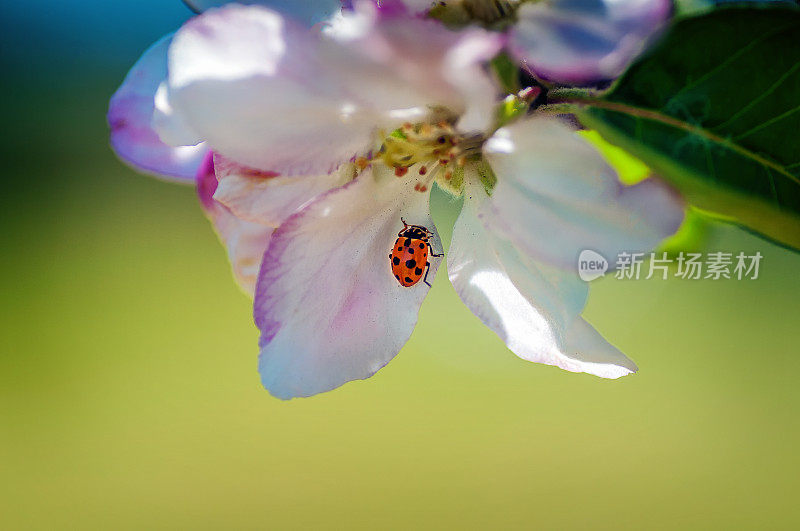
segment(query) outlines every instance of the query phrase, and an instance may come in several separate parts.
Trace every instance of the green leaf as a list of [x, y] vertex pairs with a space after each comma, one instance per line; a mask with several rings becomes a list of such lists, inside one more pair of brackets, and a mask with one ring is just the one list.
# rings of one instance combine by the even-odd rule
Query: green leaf
[[790, 7], [753, 6], [719, 9], [706, 15], [679, 20], [653, 51], [631, 67], [611, 89], [599, 99], [573, 93], [552, 100], [573, 105], [583, 123], [595, 129], [609, 141], [628, 150], [677, 186], [692, 204], [739, 223], [787, 245], [800, 249], [800, 11]]

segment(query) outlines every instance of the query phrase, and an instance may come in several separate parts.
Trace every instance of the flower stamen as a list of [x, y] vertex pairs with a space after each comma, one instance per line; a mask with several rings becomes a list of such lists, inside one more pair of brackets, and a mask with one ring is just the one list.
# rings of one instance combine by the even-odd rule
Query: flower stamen
[[[451, 123], [445, 120], [434, 123], [425, 122], [419, 123], [406, 123], [389, 134], [381, 133], [382, 141], [375, 157], [393, 170], [396, 177], [403, 177], [407, 175], [410, 168], [419, 165], [416, 171], [421, 176], [428, 176], [428, 182], [435, 180], [441, 175], [446, 183], [441, 183], [455, 193], [459, 193], [463, 179], [453, 180], [454, 174], [463, 175], [465, 166], [471, 162], [481, 161], [481, 151], [485, 138], [482, 134], [474, 134], [467, 136], [459, 135]], [[424, 184], [418, 184], [414, 190], [425, 191], [429, 188]]]

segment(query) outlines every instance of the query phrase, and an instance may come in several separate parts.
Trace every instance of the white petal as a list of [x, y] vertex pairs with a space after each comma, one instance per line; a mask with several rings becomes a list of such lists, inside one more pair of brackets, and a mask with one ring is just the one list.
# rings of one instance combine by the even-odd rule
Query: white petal
[[464, 207], [456, 223], [448, 256], [448, 269], [450, 280], [464, 303], [520, 357], [529, 361], [557, 366], [568, 371], [588, 373], [607, 378], [615, 378], [636, 371], [636, 365], [601, 337], [580, 315], [589, 288], [573, 272], [557, 270], [522, 258], [509, 243], [486, 229], [477, 216], [482, 203], [489, 200], [480, 186], [468, 186]]
[[216, 156], [214, 161], [218, 184], [213, 198], [226, 206], [237, 216], [242, 219], [276, 227], [297, 210], [318, 195], [345, 184], [354, 178], [353, 165], [346, 164], [334, 173], [310, 176], [277, 176], [242, 166], [221, 156]]
[[184, 117], [173, 108], [170, 98], [169, 86], [166, 78], [158, 87], [155, 96], [155, 107], [152, 113], [152, 127], [157, 133], [161, 141], [170, 146], [188, 146], [197, 145], [202, 142], [202, 137], [186, 123]]
[[108, 114], [108, 122], [111, 129], [111, 145], [120, 157], [137, 168], [161, 176], [190, 181], [194, 179], [198, 168], [207, 150], [206, 146], [184, 145], [173, 147], [162, 142], [151, 124], [154, 108], [154, 100], [159, 84], [167, 77], [167, 52], [172, 36], [168, 35], [161, 39], [145, 52], [129, 72], [123, 83], [111, 99]]
[[[341, 9], [341, 0], [234, 0], [238, 3], [248, 5], [260, 5], [274, 9], [284, 13], [310, 25], [323, 21]], [[232, 2], [232, 0], [186, 0], [196, 11], [204, 11], [214, 7], [218, 7]]]
[[252, 297], [254, 293], [257, 278], [262, 258], [275, 228], [247, 221], [240, 218], [231, 213], [225, 206], [213, 199], [213, 195], [217, 185], [211, 153], [209, 153], [202, 165], [197, 177], [197, 187], [198, 195], [204, 210], [211, 221], [217, 234], [227, 250], [234, 275], [242, 290]]
[[304, 175], [328, 173], [356, 155], [368, 152], [377, 129], [390, 130], [404, 122], [424, 119], [435, 107], [444, 107], [455, 113], [477, 114], [485, 121], [493, 99], [490, 78], [477, 65], [498, 50], [501, 37], [477, 30], [462, 35], [443, 30], [437, 22], [411, 17], [402, 11], [378, 9], [363, 2], [357, 4], [358, 11], [342, 16], [326, 32], [309, 32], [266, 8], [233, 6], [207, 12], [186, 24], [177, 34], [170, 50], [169, 103], [185, 120], [216, 151], [244, 165], [281, 174]]
[[542, 78], [561, 83], [582, 84], [612, 79], [620, 75], [664, 26], [672, 11], [672, 2], [664, 0], [550, 0], [545, 2], [532, 2], [522, 5], [518, 11], [518, 22], [510, 31], [510, 45], [515, 54]]
[[[370, 171], [349, 184], [321, 196], [291, 217], [276, 231], [264, 259], [256, 291], [255, 318], [261, 333], [260, 370], [264, 386], [274, 395], [284, 399], [315, 394], [333, 389], [350, 380], [368, 378], [391, 360], [408, 339], [416, 323], [419, 308], [429, 288], [422, 281], [411, 287], [401, 287], [391, 272], [389, 255], [402, 224], [400, 218], [435, 230], [429, 213], [428, 194], [415, 191], [413, 179], [384, 176], [378, 185]], [[440, 259], [431, 258], [428, 280], [433, 281]], [[440, 249], [439, 239], [434, 237], [433, 248]]]
[[[215, 151], [248, 166], [283, 174], [315, 174], [328, 173], [356, 154], [367, 149], [376, 120], [360, 111], [342, 90], [338, 79], [331, 77], [331, 69], [320, 60], [320, 34], [292, 24], [273, 11], [254, 6], [229, 5], [223, 8], [212, 10], [191, 20], [177, 33], [170, 49], [169, 92], [171, 105], [184, 119]], [[325, 46], [338, 46], [328, 41]]]
[[474, 28], [467, 31], [455, 32], [445, 30], [437, 21], [411, 16], [395, 2], [391, 5], [387, 2], [377, 9], [371, 2], [357, 2], [354, 13], [345, 13], [329, 31], [338, 42], [346, 43], [348, 55], [341, 55], [339, 48], [325, 48], [323, 52], [331, 63], [335, 63], [340, 74], [351, 81], [350, 90], [366, 105], [372, 108], [390, 124], [393, 117], [411, 120], [426, 116], [432, 106], [442, 106], [454, 113], [467, 115], [461, 122], [463, 132], [487, 128], [493, 116], [490, 110], [496, 103], [496, 88], [482, 66], [498, 53], [503, 43], [502, 35]]
[[571, 362], [562, 367], [573, 372], [585, 372], [605, 378], [618, 378], [639, 370], [636, 364], [608, 342], [583, 318], [576, 318], [566, 332], [566, 340], [563, 351], [569, 359], [577, 363], [573, 366]]
[[220, 239], [226, 247], [235, 279], [242, 290], [251, 297], [253, 297], [262, 259], [268, 245], [274, 228], [240, 219], [228, 212], [221, 211], [212, 216], [215, 229]]
[[512, 241], [516, 247], [533, 257], [559, 266], [575, 268], [580, 251], [590, 249], [600, 253], [613, 263], [619, 251], [646, 252], [677, 230], [683, 218], [683, 204], [679, 196], [660, 181], [652, 178], [633, 186], [622, 186], [612, 169], [593, 147], [555, 119], [539, 117], [519, 122], [499, 131], [487, 142], [484, 152], [498, 179], [490, 201], [485, 202], [483, 213], [486, 223]]
[[481, 30], [472, 29], [461, 33], [462, 37], [456, 45], [449, 51], [445, 61], [444, 71], [449, 82], [454, 86], [459, 88], [460, 96], [463, 101], [463, 113], [458, 122], [458, 128], [464, 133], [488, 130], [494, 121], [498, 97], [498, 91], [491, 79], [486, 75], [485, 64], [499, 52], [502, 42], [498, 36], [487, 33]]

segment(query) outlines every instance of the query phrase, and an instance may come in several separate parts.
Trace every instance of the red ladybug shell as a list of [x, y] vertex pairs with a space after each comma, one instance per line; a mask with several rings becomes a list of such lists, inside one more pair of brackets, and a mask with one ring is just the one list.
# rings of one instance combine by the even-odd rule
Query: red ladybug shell
[[414, 230], [417, 226], [410, 226], [400, 233], [389, 256], [392, 273], [400, 284], [405, 287], [409, 287], [418, 283], [425, 273], [429, 251], [429, 246], [427, 233]]

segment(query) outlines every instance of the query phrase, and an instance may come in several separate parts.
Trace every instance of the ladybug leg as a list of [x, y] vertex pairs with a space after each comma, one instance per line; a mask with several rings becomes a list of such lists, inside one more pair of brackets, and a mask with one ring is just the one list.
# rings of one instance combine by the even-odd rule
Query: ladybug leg
[[432, 246], [429, 242], [427, 242], [428, 244], [429, 252], [430, 256], [435, 257], [440, 257], [444, 256], [444, 253], [442, 253], [436, 254]]
[[[429, 256], [436, 257], [440, 257], [444, 256], [444, 253], [440, 253], [438, 254], [434, 253], [433, 247], [429, 242], [425, 242], [428, 244]], [[430, 287], [432, 287], [430, 283], [427, 280], [428, 273], [430, 268], [430, 262], [426, 261], [426, 265], [425, 276], [423, 280], [425, 284], [426, 284]]]

